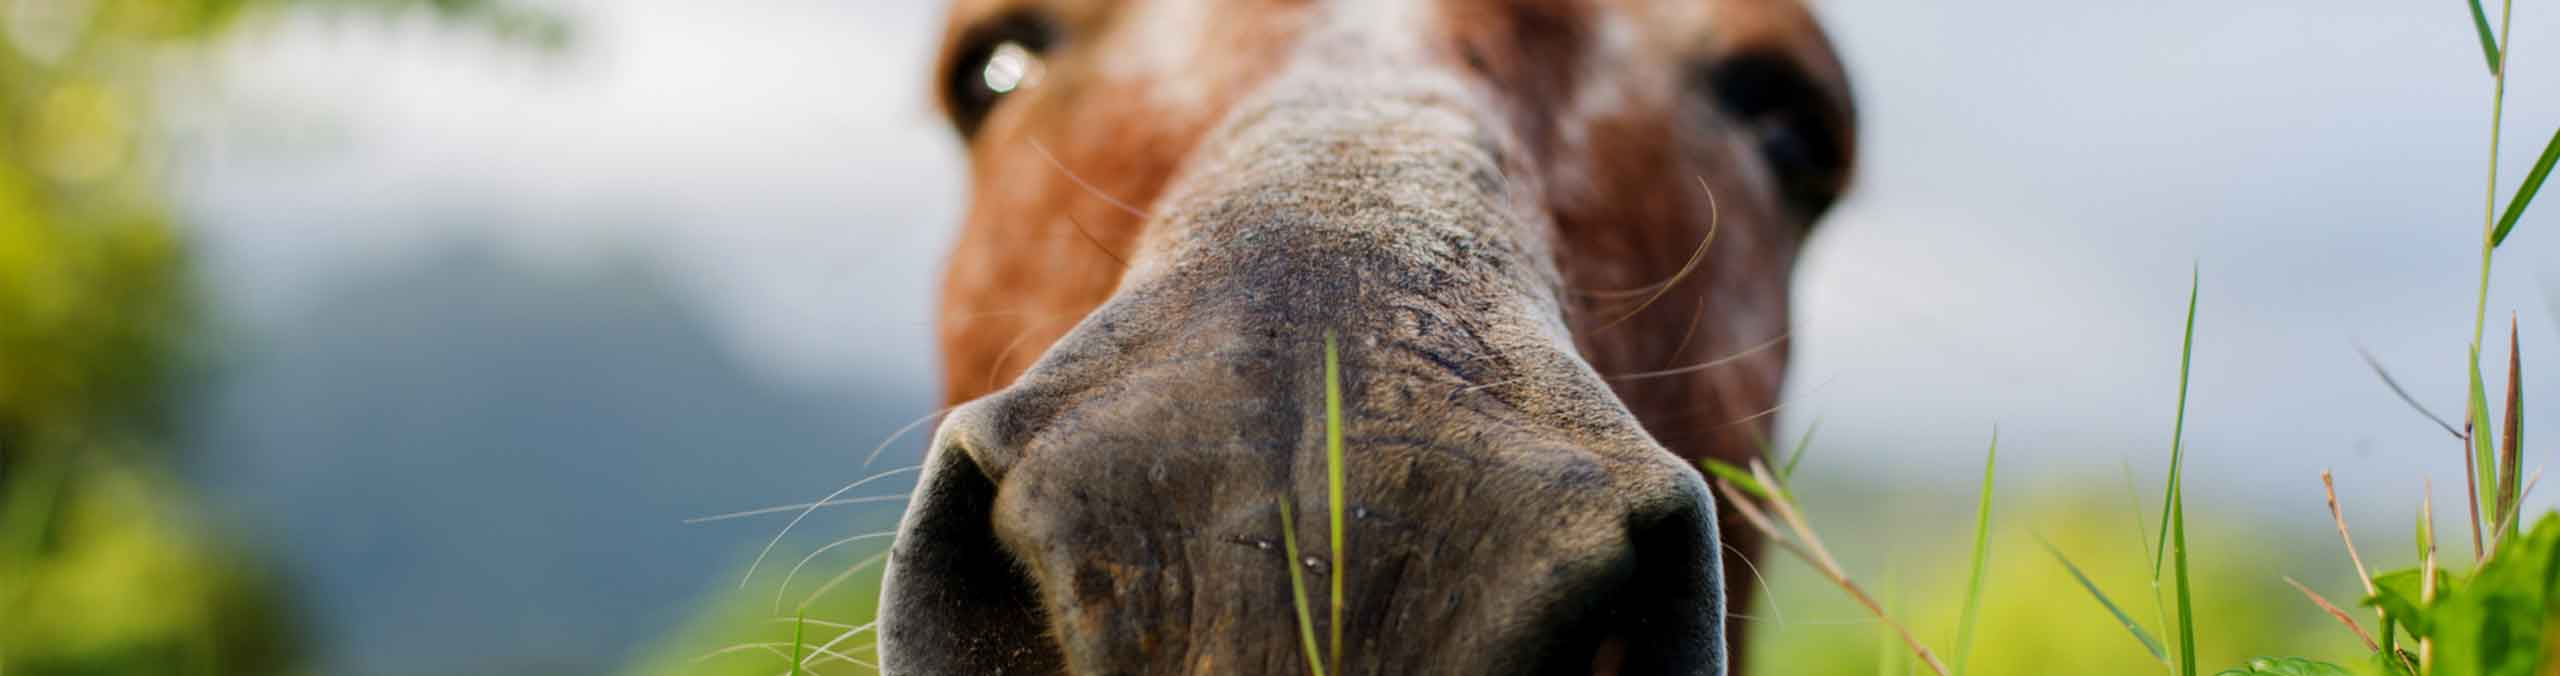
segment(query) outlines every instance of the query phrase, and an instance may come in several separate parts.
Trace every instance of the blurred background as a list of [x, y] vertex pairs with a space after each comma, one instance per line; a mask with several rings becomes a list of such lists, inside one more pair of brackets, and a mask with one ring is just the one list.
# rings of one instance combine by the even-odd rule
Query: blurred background
[[[921, 1], [0, 0], [0, 674], [436, 674], [777, 673], [797, 615], [851, 626], [868, 618], [871, 540], [822, 552], [782, 586], [807, 551], [894, 525], [896, 504], [829, 508], [777, 539], [793, 512], [687, 524], [689, 519], [812, 501], [873, 472], [914, 464], [923, 434], [882, 441], [936, 405], [928, 302], [963, 199], [958, 148], [924, 97], [941, 8]], [[2188, 274], [2203, 278], [2188, 439], [2203, 613], [2207, 665], [2263, 653], [2352, 657], [2353, 641], [2281, 585], [2289, 574], [2341, 600], [2358, 596], [2319, 495], [2318, 471], [2331, 467], [2376, 568], [2407, 564], [2406, 530], [2428, 480], [2459, 494], [2458, 444], [2394, 397], [2356, 355], [2364, 345], [2433, 411], [2458, 414], [2477, 260], [2490, 83], [2462, 3], [2440, 0], [2094, 3], [1818, 1], [1851, 69], [1864, 121], [1860, 185], [1812, 241], [1798, 279], [1797, 359], [1781, 420], [1785, 440], [1817, 427], [1798, 487], [1842, 559], [1934, 642], [1950, 640], [1983, 450], [1997, 426], [2002, 448], [1986, 637], [1973, 665], [1984, 673], [2141, 673], [2149, 659], [2034, 541], [2047, 537], [2148, 618], [2144, 528], [2165, 469]], [[1795, 561], [1774, 561], [1736, 580], [1767, 585], [1756, 655], [1787, 673], [1876, 673], [1879, 629]], [[2546, 205], [2501, 249], [2489, 307], [2520, 325], [2529, 393], [2560, 391], [2560, 307], [2560, 218]], [[2520, 175], [2560, 115], [2560, 8], [2528, 1], [2515, 9], [2506, 181]], [[903, 475], [860, 487], [850, 497], [903, 495]], [[2551, 418], [2557, 397], [2528, 394], [2528, 418]]]

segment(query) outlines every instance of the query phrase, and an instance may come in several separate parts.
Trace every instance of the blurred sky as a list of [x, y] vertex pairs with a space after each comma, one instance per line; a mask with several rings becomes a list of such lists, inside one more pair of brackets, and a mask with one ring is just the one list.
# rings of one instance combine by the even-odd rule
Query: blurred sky
[[[1825, 1], [1817, 4], [1850, 66], [1864, 121], [1860, 183], [1811, 244], [1798, 278], [1797, 355], [1784, 426], [1822, 425], [1808, 470], [1963, 494], [1995, 424], [2017, 494], [2116, 485], [2126, 458], [2149, 485], [2165, 465], [2188, 272], [2204, 279], [2188, 426], [2196, 501], [2268, 512], [2288, 529], [2324, 529], [2315, 473], [2334, 465], [2357, 519], [2401, 523], [2425, 476], [2461, 490], [2456, 443], [2397, 401], [2358, 360], [2353, 345], [2366, 344], [2434, 411], [2458, 414], [2478, 252], [2490, 83], [2462, 4], [2448, 0], [2167, 1], [2142, 3]], [[178, 91], [176, 176], [205, 247], [220, 308], [248, 340], [301, 320], [353, 281], [465, 246], [535, 270], [591, 270], [644, 260], [751, 378], [890, 425], [930, 410], [934, 385], [927, 304], [963, 198], [957, 147], [925, 101], [926, 66], [942, 20], [931, 2], [600, 0], [561, 5], [576, 29], [571, 47], [553, 55], [500, 45], [425, 21], [291, 19], [255, 33]], [[2500, 331], [2510, 310], [2520, 319], [2530, 392], [2560, 392], [2560, 205], [2543, 204], [2501, 251], [2490, 306]], [[2519, 3], [2502, 197], [2560, 119], [2560, 7]], [[816, 453], [781, 460], [802, 481], [772, 487], [764, 502], [804, 501], [857, 474], [849, 460], [885, 431], [868, 424]], [[2528, 418], [2560, 415], [2555, 396], [2531, 395]], [[690, 505], [706, 512], [760, 504]]]

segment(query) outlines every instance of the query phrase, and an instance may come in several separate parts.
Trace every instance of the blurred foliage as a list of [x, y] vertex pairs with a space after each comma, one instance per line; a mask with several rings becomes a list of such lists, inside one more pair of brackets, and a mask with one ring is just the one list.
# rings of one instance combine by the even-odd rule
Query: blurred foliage
[[2367, 603], [2387, 610], [2407, 637], [2394, 639], [2404, 650], [2418, 639], [2432, 639], [2434, 676], [2527, 676], [2551, 673], [2560, 661], [2560, 622], [2553, 621], [2560, 613], [2560, 514], [2548, 514], [2523, 537], [2506, 539], [2476, 574], [2460, 566], [2438, 567], [2431, 604], [2423, 586], [2424, 574], [2415, 568], [2375, 575], [2376, 593]]
[[208, 524], [190, 516], [191, 500], [165, 472], [169, 399], [192, 361], [186, 339], [199, 325], [185, 242], [163, 197], [150, 89], [169, 66], [197, 57], [246, 17], [269, 11], [433, 12], [504, 35], [553, 45], [566, 37], [557, 21], [493, 1], [458, 0], [0, 0], [0, 530], [0, 674], [276, 674], [296, 669], [298, 633], [273, 579], [209, 534]]
[[[2125, 490], [2100, 486], [2012, 502], [2003, 512], [2021, 516], [1995, 521], [1976, 641], [1966, 673], [1972, 676], [2079, 674], [2161, 674], [2169, 671], [2035, 539], [2041, 536], [2063, 551], [2138, 621], [2162, 627], [2166, 597], [2153, 595], [2149, 541], [2133, 527], [2137, 518], [2125, 503], [2104, 504], [2104, 497]], [[2269, 653], [2331, 658], [2364, 654], [2355, 637], [2281, 581], [2284, 576], [2333, 581], [2324, 591], [2338, 598], [2353, 598], [2352, 570], [2335, 542], [2303, 539], [2250, 515], [2236, 514], [2190, 522], [2199, 655], [2205, 665], [2245, 665]], [[1801, 490], [1826, 541], [1839, 545], [1842, 562], [1894, 614], [1931, 645], [1952, 645], [1961, 613], [1972, 542], [1954, 534], [1967, 519], [1965, 496], [1935, 496], [1822, 487]], [[1755, 623], [1749, 655], [1752, 673], [1832, 675], [1927, 674], [1898, 640], [1882, 640], [1887, 630], [1812, 569], [1788, 557], [1767, 557], [1755, 571], [1735, 571], [1730, 583], [1768, 586], [1745, 622]]]

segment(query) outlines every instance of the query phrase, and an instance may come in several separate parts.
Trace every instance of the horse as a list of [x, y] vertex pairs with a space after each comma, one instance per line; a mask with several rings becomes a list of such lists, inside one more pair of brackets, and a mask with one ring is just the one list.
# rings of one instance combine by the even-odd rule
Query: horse
[[1789, 352], [1789, 277], [1800, 247], [1848, 185], [1855, 158], [1855, 114], [1843, 66], [1813, 13], [1798, 0], [956, 0], [937, 62], [934, 95], [967, 150], [971, 199], [945, 269], [936, 323], [947, 404], [888, 558], [877, 622], [878, 656], [892, 674], [1721, 674], [1733, 668], [1750, 589], [1725, 577], [1759, 549], [1760, 538], [1718, 510], [1697, 463], [1757, 458], [1767, 443]]

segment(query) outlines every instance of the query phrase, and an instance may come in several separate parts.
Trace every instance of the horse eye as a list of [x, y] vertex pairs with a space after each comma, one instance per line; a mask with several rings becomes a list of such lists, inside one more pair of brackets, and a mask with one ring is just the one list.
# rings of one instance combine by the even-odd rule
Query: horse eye
[[972, 135], [1007, 95], [1037, 86], [1045, 75], [1044, 54], [1056, 39], [1052, 23], [1036, 14], [1014, 14], [980, 26], [967, 33], [945, 73], [944, 103], [953, 123], [964, 136]]
[[1696, 73], [1723, 112], [1743, 125], [1778, 179], [1781, 196], [1789, 207], [1808, 223], [1828, 209], [1845, 187], [1854, 152], [1853, 123], [1846, 101], [1829, 92], [1786, 56], [1768, 53], [1750, 53], [1726, 59]]

